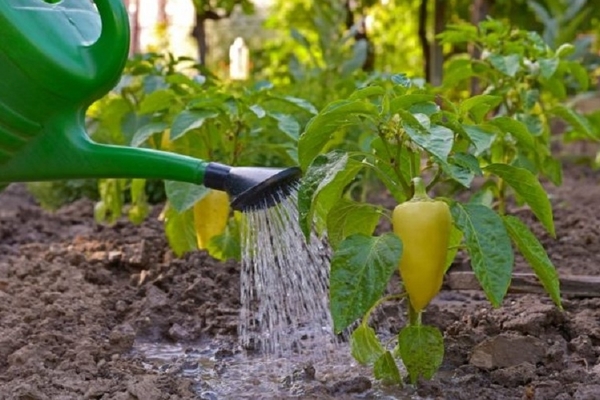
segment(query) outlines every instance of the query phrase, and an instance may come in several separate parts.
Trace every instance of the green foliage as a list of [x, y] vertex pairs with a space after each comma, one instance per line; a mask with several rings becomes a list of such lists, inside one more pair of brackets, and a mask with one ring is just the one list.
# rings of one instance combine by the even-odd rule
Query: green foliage
[[[216, 161], [231, 165], [287, 166], [297, 164], [297, 143], [300, 132], [307, 120], [317, 112], [316, 108], [306, 100], [277, 92], [272, 85], [263, 83], [252, 87], [229, 86], [217, 80], [194, 61], [186, 58], [174, 58], [169, 55], [145, 54], [130, 60], [119, 86], [111, 93], [91, 107], [88, 114], [88, 126], [93, 138], [100, 142], [174, 152], [209, 161]], [[100, 185], [100, 202], [96, 208], [96, 219], [101, 222], [114, 223], [128, 206], [129, 217], [137, 222], [143, 220], [148, 211], [147, 200], [143, 193], [144, 182], [121, 180], [101, 180]], [[187, 210], [203, 197], [205, 191], [203, 187], [166, 181], [166, 194], [170, 204], [168, 216], [165, 220], [166, 233], [177, 254], [196, 249], [196, 243], [176, 232], [183, 226], [188, 226], [190, 221], [179, 221], [190, 217]], [[227, 236], [209, 246], [209, 253], [222, 258], [239, 254], [239, 241]], [[183, 217], [174, 217], [175, 212], [183, 213]]]
[[402, 329], [398, 337], [398, 346], [397, 350], [405, 365], [409, 373], [410, 381], [414, 384], [420, 376], [426, 379], [431, 379], [442, 363], [444, 352], [444, 346], [443, 337], [438, 328], [424, 325], [409, 325]]
[[96, 200], [98, 197], [97, 181], [93, 180], [67, 180], [65, 181], [31, 182], [26, 184], [28, 190], [34, 197], [41, 207], [48, 210], [53, 211], [82, 197]]
[[[402, 74], [373, 80], [348, 96], [327, 104], [307, 125], [298, 142], [299, 163], [306, 172], [299, 194], [300, 223], [305, 233], [316, 227], [318, 232], [332, 232], [334, 253], [332, 263], [330, 295], [332, 314], [336, 332], [342, 331], [362, 317], [362, 323], [352, 336], [352, 352], [359, 362], [373, 366], [376, 375], [387, 381], [399, 381], [394, 356], [401, 358], [413, 383], [420, 376], [429, 379], [442, 364], [443, 342], [439, 329], [422, 325], [419, 316], [409, 307], [410, 323], [399, 334], [397, 351], [391, 354], [366, 324], [373, 309], [383, 301], [404, 297], [403, 293], [381, 298], [391, 273], [398, 266], [401, 250], [389, 238], [394, 235], [371, 236], [383, 210], [357, 196], [352, 189], [370, 171], [399, 203], [412, 196], [412, 178], [424, 177], [429, 188], [444, 196], [450, 204], [454, 223], [447, 262], [449, 266], [460, 247], [470, 256], [471, 266], [492, 306], [500, 307], [510, 285], [515, 250], [522, 253], [556, 304], [560, 307], [560, 293], [556, 271], [538, 240], [518, 218], [507, 214], [509, 199], [526, 204], [551, 235], [555, 234], [551, 203], [539, 179], [544, 176], [560, 184], [560, 162], [551, 154], [549, 120], [559, 116], [576, 129], [595, 139], [598, 135], [585, 118], [561, 103], [570, 83], [584, 90], [588, 76], [564, 56], [565, 48], [553, 50], [536, 34], [512, 29], [494, 20], [488, 20], [478, 29], [468, 25], [453, 26], [440, 37], [447, 44], [473, 44], [482, 48], [485, 54], [483, 60], [474, 60], [458, 55], [447, 63], [446, 79], [439, 89], [422, 86]], [[467, 96], [472, 79], [477, 79], [482, 94]], [[464, 192], [465, 202], [453, 201], [452, 196]], [[478, 190], [469, 193], [475, 177], [479, 177]]]
[[401, 257], [402, 247], [400, 240], [396, 235], [389, 233], [379, 237], [366, 236], [359, 234], [353, 235], [347, 238], [340, 244], [331, 262], [330, 290], [331, 298], [331, 308], [335, 331], [339, 333], [345, 329], [355, 320], [365, 314], [382, 295], [390, 278], [396, 267], [396, 261]]

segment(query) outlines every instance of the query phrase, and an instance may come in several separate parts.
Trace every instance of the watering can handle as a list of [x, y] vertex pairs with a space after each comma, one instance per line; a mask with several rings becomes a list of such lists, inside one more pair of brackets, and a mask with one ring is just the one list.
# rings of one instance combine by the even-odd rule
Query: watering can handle
[[96, 82], [106, 83], [100, 89], [100, 95], [111, 89], [118, 80], [121, 74], [126, 61], [129, 48], [130, 39], [129, 18], [123, 0], [94, 0], [100, 16], [102, 24], [102, 30], [99, 38], [89, 49], [93, 59], [99, 67], [98, 74], [95, 78]]

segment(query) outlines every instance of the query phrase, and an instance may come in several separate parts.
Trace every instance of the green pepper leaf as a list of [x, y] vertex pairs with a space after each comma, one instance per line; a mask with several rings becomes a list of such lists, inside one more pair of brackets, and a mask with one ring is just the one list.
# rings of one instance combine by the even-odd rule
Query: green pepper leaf
[[231, 219], [224, 233], [211, 238], [207, 246], [207, 250], [212, 257], [224, 261], [230, 259], [241, 260], [241, 253], [240, 234], [238, 224], [232, 219]]
[[466, 116], [469, 114], [475, 122], [481, 122], [484, 116], [492, 109], [500, 104], [502, 100], [502, 96], [484, 95], [476, 95], [466, 100], [461, 103], [459, 108], [461, 116]]
[[175, 98], [175, 94], [172, 90], [168, 89], [161, 89], [155, 91], [151, 93], [142, 100], [139, 105], [139, 114], [148, 114], [167, 109], [172, 106], [173, 102]]
[[411, 383], [415, 384], [420, 375], [426, 379], [431, 379], [441, 365], [444, 357], [444, 344], [443, 337], [439, 329], [433, 326], [421, 325], [409, 325], [401, 330], [398, 337], [398, 351], [402, 360], [408, 371]]
[[520, 144], [529, 150], [535, 151], [535, 144], [533, 139], [533, 135], [529, 131], [526, 125], [522, 122], [507, 116], [502, 116], [491, 119], [489, 123], [501, 129], [502, 131], [510, 133], [517, 141]]
[[510, 284], [514, 260], [514, 254], [508, 234], [502, 220], [499, 215], [489, 208], [479, 204], [468, 204], [452, 203], [451, 212], [456, 226], [463, 232], [467, 249], [471, 257], [471, 264], [475, 274], [489, 300], [495, 308], [500, 306]]
[[[422, 129], [414, 129], [410, 124], [403, 124], [406, 132], [413, 142], [419, 145], [426, 151], [444, 162], [446, 162], [453, 145], [454, 136], [454, 132], [448, 128], [440, 125], [432, 125], [428, 128], [426, 133], [424, 135]], [[421, 116], [425, 114], [417, 114]]]
[[191, 208], [196, 202], [200, 200], [208, 194], [210, 190], [203, 185], [198, 185], [189, 183], [174, 181], [164, 181], [166, 194], [170, 204], [177, 212], [181, 213]]
[[538, 60], [541, 76], [547, 79], [551, 77], [555, 73], [557, 69], [559, 64], [559, 60], [556, 56], [552, 58], [543, 58]]
[[181, 256], [187, 252], [193, 251], [197, 249], [197, 242], [193, 216], [193, 211], [189, 209], [183, 213], [179, 213], [167, 203], [166, 209], [164, 213], [165, 231], [170, 247], [177, 256]]
[[390, 101], [390, 111], [392, 114], [397, 112], [398, 109], [409, 110], [413, 106], [420, 103], [429, 103], [435, 101], [435, 95], [426, 93], [414, 93], [412, 94], [407, 94], [399, 96]]
[[366, 86], [368, 87], [361, 88], [357, 90], [349, 96], [349, 99], [354, 100], [360, 100], [375, 96], [380, 96], [385, 94], [385, 89], [380, 86]]
[[368, 311], [382, 295], [391, 276], [398, 266], [402, 251], [402, 244], [398, 236], [392, 233], [388, 233], [378, 237], [372, 237], [359, 234], [350, 236], [340, 243], [332, 258], [331, 265], [330, 288], [330, 306], [335, 332], [339, 333]]
[[351, 354], [361, 365], [369, 365], [375, 363], [378, 358], [385, 353], [384, 349], [376, 335], [375, 331], [367, 325], [361, 324], [355, 329], [350, 338]]
[[520, 61], [521, 57], [517, 54], [512, 54], [507, 56], [503, 56], [496, 54], [492, 54], [487, 58], [493, 67], [504, 74], [510, 77], [514, 77], [520, 68]]
[[558, 274], [555, 267], [549, 258], [545, 250], [536, 237], [524, 223], [516, 217], [512, 216], [504, 216], [503, 219], [505, 225], [511, 238], [520, 252], [530, 265], [539, 279], [546, 291], [557, 306], [562, 309], [560, 294], [560, 283]]
[[572, 129], [576, 131], [583, 136], [594, 140], [598, 140], [599, 138], [597, 134], [592, 127], [587, 119], [581, 115], [566, 106], [561, 104], [556, 104], [550, 111], [550, 113], [564, 120], [570, 125]]
[[380, 218], [382, 212], [380, 208], [367, 203], [361, 203], [342, 198], [332, 207], [327, 217], [327, 229], [329, 242], [334, 250], [342, 240], [347, 237], [357, 233], [361, 233], [368, 236], [372, 235], [375, 228]]
[[366, 101], [358, 100], [339, 100], [328, 105], [317, 115], [310, 120], [300, 138], [298, 145], [298, 151], [300, 164], [303, 170], [306, 170], [308, 166], [319, 153], [330, 139], [330, 135], [342, 127], [360, 122], [359, 117], [375, 118], [378, 113], [376, 106]]
[[504, 164], [491, 164], [484, 168], [487, 171], [501, 178], [514, 189], [517, 194], [530, 206], [532, 211], [552, 236], [555, 237], [555, 230], [551, 203], [546, 192], [534, 174], [526, 169]]
[[168, 124], [164, 122], [153, 122], [143, 126], [138, 129], [132, 137], [130, 145], [133, 147], [138, 147], [148, 140], [153, 134], [162, 132], [168, 128]]
[[494, 140], [495, 136], [494, 134], [477, 126], [471, 125], [467, 125], [463, 124], [462, 127], [467, 135], [469, 140], [472, 142], [475, 147], [474, 156], [479, 156], [488, 150], [489, 150]]
[[295, 142], [298, 140], [300, 133], [300, 125], [296, 119], [290, 115], [281, 113], [269, 113], [269, 116], [276, 120], [278, 123], [278, 128], [283, 132], [290, 138]]
[[346, 186], [352, 181], [363, 166], [360, 162], [350, 158], [347, 152], [335, 151], [316, 158], [304, 176], [299, 190], [298, 199], [299, 220], [301, 228], [306, 237], [309, 237], [314, 221], [319, 232], [323, 229], [326, 221], [326, 216], [333, 206], [341, 196]]
[[190, 130], [200, 128], [204, 123], [208, 119], [216, 117], [220, 114], [216, 111], [212, 110], [184, 110], [177, 116], [173, 122], [170, 134], [170, 140], [175, 140], [182, 136]]
[[271, 98], [277, 99], [288, 103], [296, 106], [310, 113], [311, 114], [315, 115], [319, 112], [314, 105], [308, 101], [304, 99], [291, 96], [273, 96], [272, 94]]
[[392, 355], [389, 351], [387, 351], [379, 357], [375, 362], [373, 369], [375, 378], [382, 381], [384, 385], [393, 385], [391, 384], [402, 385], [402, 379], [396, 363]]

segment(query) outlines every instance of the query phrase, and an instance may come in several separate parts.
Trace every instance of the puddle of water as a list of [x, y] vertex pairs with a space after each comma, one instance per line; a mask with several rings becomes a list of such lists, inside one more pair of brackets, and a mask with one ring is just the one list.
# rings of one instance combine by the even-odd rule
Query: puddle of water
[[308, 336], [315, 345], [315, 350], [333, 341], [332, 324], [329, 312], [328, 297], [329, 265], [331, 253], [328, 245], [313, 234], [307, 243], [298, 225], [297, 188], [293, 188], [292, 193], [287, 197], [275, 193], [279, 200], [275, 206], [244, 213], [244, 221], [242, 233], [241, 305], [239, 335], [242, 346], [258, 349], [262, 354], [271, 354], [279, 357], [311, 350], [302, 346]]
[[[145, 358], [145, 367], [150, 370], [179, 374], [196, 382], [195, 388], [199, 399], [278, 399], [294, 397], [302, 398], [316, 388], [332, 385], [336, 382], [353, 379], [360, 376], [371, 377], [373, 372], [368, 368], [358, 365], [351, 356], [347, 347], [337, 346], [321, 349], [320, 357], [310, 360], [303, 357], [287, 358], [259, 355], [249, 356], [240, 352], [232, 353], [227, 350], [223, 356], [223, 344], [214, 342], [193, 346], [175, 344], [148, 343], [138, 342], [134, 346], [134, 351]], [[382, 386], [373, 381], [373, 388], [362, 393], [343, 393], [335, 398], [395, 400], [410, 397], [399, 397], [398, 388]], [[314, 373], [314, 378], [310, 378], [311, 369]]]

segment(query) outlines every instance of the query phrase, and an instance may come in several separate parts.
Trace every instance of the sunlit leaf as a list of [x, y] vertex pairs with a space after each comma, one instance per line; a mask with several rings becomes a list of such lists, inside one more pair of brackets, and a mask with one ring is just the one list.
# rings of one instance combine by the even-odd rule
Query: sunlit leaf
[[379, 357], [375, 362], [373, 369], [375, 378], [382, 381], [383, 385], [393, 385], [391, 384], [402, 385], [402, 378], [398, 369], [398, 367], [392, 355], [389, 351], [387, 351]]
[[327, 217], [327, 228], [329, 243], [335, 249], [340, 241], [347, 237], [357, 233], [361, 233], [367, 235], [371, 235], [376, 227], [381, 215], [379, 208], [367, 203], [362, 203], [342, 198], [332, 207]]
[[392, 274], [398, 267], [398, 263], [402, 253], [402, 244], [398, 236], [392, 233], [388, 233], [378, 237], [367, 236], [358, 234], [349, 237], [340, 243], [331, 260], [330, 295], [330, 306], [335, 332], [341, 332], [357, 319], [363, 316], [375, 303], [382, 296]]
[[494, 307], [499, 307], [510, 285], [514, 260], [514, 254], [508, 234], [502, 220], [499, 215], [489, 208], [478, 204], [467, 204], [453, 203], [451, 210], [453, 219], [456, 225], [464, 233], [465, 244], [471, 259], [471, 266], [487, 297]]
[[552, 236], [555, 236], [552, 208], [548, 195], [535, 175], [524, 168], [520, 168], [505, 164], [489, 164], [485, 170], [500, 177], [530, 206], [532, 211]]
[[375, 331], [369, 326], [361, 324], [353, 331], [350, 340], [351, 352], [353, 357], [361, 364], [366, 365], [373, 364], [385, 351], [382, 345], [376, 335]]
[[410, 379], [413, 384], [417, 382], [418, 378], [422, 376], [426, 379], [431, 379], [443, 362], [444, 352], [444, 344], [443, 337], [439, 329], [436, 327], [424, 325], [408, 325], [399, 332], [398, 339], [398, 352], [409, 374]]
[[545, 250], [536, 237], [530, 230], [529, 227], [516, 217], [512, 216], [504, 216], [503, 220], [511, 238], [520, 252], [530, 265], [539, 279], [546, 291], [557, 306], [562, 308], [560, 294], [560, 283], [558, 274], [555, 267], [549, 258]]

